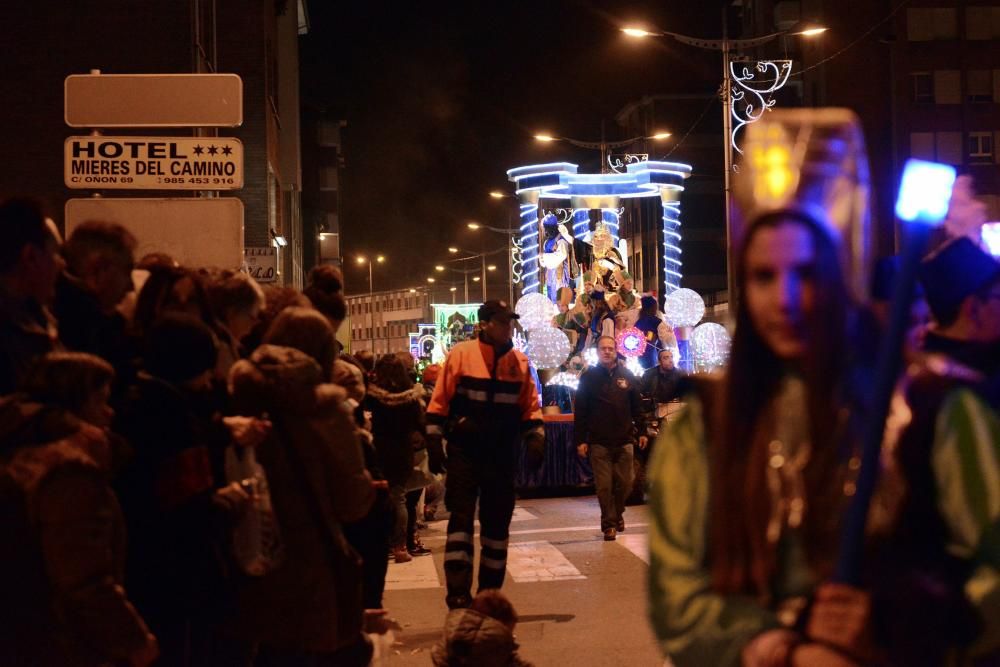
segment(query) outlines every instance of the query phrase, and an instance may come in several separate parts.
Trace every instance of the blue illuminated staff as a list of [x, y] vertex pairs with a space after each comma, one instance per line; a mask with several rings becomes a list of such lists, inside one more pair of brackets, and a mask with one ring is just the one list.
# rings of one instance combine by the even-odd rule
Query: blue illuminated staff
[[903, 342], [908, 325], [915, 288], [916, 271], [933, 229], [944, 222], [956, 174], [952, 166], [909, 159], [905, 168], [895, 212], [902, 222], [903, 247], [891, 305], [889, 324], [880, 345], [871, 412], [863, 434], [860, 469], [856, 483], [856, 490], [843, 525], [838, 562], [834, 577], [835, 581], [856, 586], [861, 584], [862, 559], [868, 512], [880, 468], [881, 447], [892, 393], [901, 369]]

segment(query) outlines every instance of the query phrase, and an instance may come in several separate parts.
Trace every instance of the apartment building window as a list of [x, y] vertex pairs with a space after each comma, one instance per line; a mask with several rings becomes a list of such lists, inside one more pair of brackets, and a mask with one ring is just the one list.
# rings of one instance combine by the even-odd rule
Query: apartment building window
[[942, 162], [959, 166], [964, 160], [961, 132], [915, 132], [910, 134], [910, 156], [915, 158]]
[[966, 8], [965, 34], [968, 40], [987, 40], [1000, 39], [1000, 6], [976, 6]]
[[946, 8], [907, 8], [907, 36], [910, 41], [928, 41], [956, 39], [958, 35], [957, 24], [957, 10], [953, 7]]
[[954, 165], [959, 165], [963, 163], [962, 140], [962, 136], [961, 132], [939, 132], [935, 134], [935, 143], [936, 157], [937, 161]]
[[932, 72], [913, 72], [911, 76], [913, 88], [913, 99], [915, 103], [934, 103], [935, 99], [934, 78]]
[[938, 104], [962, 104], [961, 85], [961, 74], [960, 70], [936, 70], [933, 72], [934, 84], [934, 101]]
[[967, 73], [967, 101], [975, 103], [994, 102], [994, 97], [993, 70], [969, 70]]
[[994, 160], [994, 137], [992, 132], [980, 132], [970, 132], [968, 136], [968, 161], [972, 164], [977, 164], [992, 163]]

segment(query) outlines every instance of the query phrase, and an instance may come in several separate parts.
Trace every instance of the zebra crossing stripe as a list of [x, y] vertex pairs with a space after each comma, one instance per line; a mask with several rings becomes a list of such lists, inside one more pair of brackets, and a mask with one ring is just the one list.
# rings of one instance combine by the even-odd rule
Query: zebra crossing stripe
[[[533, 583], [566, 580], [578, 580], [587, 578], [549, 541], [514, 542], [508, 546], [507, 573], [515, 583]], [[386, 591], [437, 588], [443, 588], [435, 561], [435, 556], [414, 558], [411, 562], [399, 564], [390, 563], [386, 578]], [[618, 535], [616, 542], [605, 547], [624, 548], [648, 564], [648, 535], [636, 533]]]
[[621, 545], [648, 565], [650, 560], [649, 558], [648, 535], [636, 533], [621, 533], [617, 535], [616, 544]]
[[546, 541], [511, 543], [508, 548], [507, 572], [513, 580], [518, 583], [582, 579], [586, 578], [555, 546]]
[[430, 588], [438, 588], [442, 586], [439, 579], [436, 565], [432, 556], [416, 557], [406, 563], [390, 563], [386, 577], [385, 590], [404, 590]]

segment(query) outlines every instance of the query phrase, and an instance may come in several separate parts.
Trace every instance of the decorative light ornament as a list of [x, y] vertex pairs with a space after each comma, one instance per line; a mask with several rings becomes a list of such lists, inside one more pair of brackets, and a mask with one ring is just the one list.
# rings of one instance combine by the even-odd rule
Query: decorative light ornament
[[536, 368], [541, 369], [555, 368], [559, 366], [566, 360], [572, 349], [568, 338], [564, 332], [551, 326], [529, 329], [528, 336], [527, 355]]
[[588, 347], [584, 352], [584, 360], [588, 366], [594, 366], [598, 364], [598, 358], [597, 351], [595, 347]]
[[731, 113], [734, 123], [731, 132], [730, 141], [733, 148], [739, 153], [743, 152], [736, 140], [736, 134], [743, 126], [756, 121], [776, 104], [773, 94], [785, 85], [790, 76], [793, 60], [767, 60], [757, 61], [753, 70], [744, 62], [731, 61], [729, 65], [733, 85], [730, 91], [731, 101]]
[[631, 373], [637, 377], [641, 378], [645, 371], [642, 367], [640, 362], [638, 358], [633, 357], [625, 359], [625, 366]]
[[668, 323], [675, 328], [696, 326], [705, 315], [705, 306], [704, 301], [698, 293], [688, 288], [680, 288], [667, 295], [664, 300], [664, 312]]
[[616, 339], [618, 352], [623, 356], [627, 358], [639, 357], [645, 353], [647, 342], [643, 333], [638, 328], [632, 327], [621, 331], [617, 334]]
[[529, 331], [536, 328], [551, 328], [551, 320], [558, 312], [557, 306], [545, 295], [539, 292], [526, 293], [520, 298], [515, 306], [515, 312], [519, 315], [522, 328]]
[[579, 381], [579, 377], [577, 374], [566, 371], [562, 371], [552, 376], [546, 384], [546, 386], [563, 386], [575, 391], [578, 389]]
[[731, 339], [725, 327], [716, 323], [707, 322], [698, 326], [693, 330], [691, 340], [694, 350], [693, 354], [696, 370], [700, 372], [708, 372], [725, 365], [729, 357], [731, 345]]

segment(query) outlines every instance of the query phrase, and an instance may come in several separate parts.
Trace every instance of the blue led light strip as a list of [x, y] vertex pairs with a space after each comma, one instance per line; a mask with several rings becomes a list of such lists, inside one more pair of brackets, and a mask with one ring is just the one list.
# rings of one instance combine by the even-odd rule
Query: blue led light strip
[[678, 230], [680, 226], [679, 214], [680, 215], [679, 205], [669, 204], [663, 207], [662, 223], [663, 227], [664, 269], [665, 295], [679, 289], [682, 277], [680, 270], [682, 263], [680, 259], [681, 251], [680, 245], [681, 235]]
[[522, 204], [520, 207], [522, 259], [523, 266], [522, 281], [522, 295], [540, 291], [538, 255], [538, 214], [537, 205], [531, 204]]

